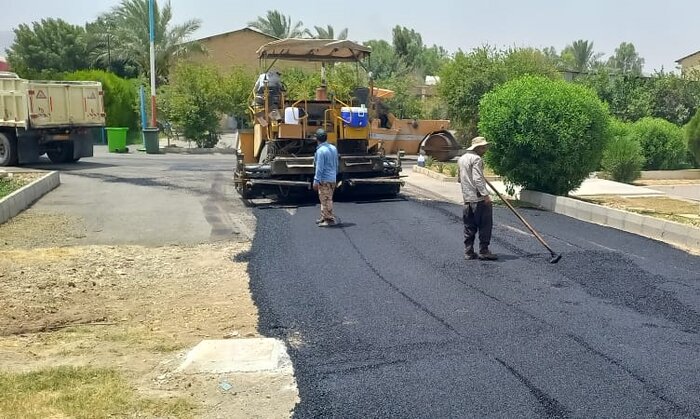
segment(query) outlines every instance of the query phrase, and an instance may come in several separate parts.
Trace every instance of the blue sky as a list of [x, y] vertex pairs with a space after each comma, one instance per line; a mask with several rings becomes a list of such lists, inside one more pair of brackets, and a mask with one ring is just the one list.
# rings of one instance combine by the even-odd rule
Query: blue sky
[[[676, 59], [700, 50], [700, 0], [669, 0], [664, 2], [647, 0], [592, 0], [577, 2], [566, 2], [562, 0], [516, 0], [462, 1], [438, 0], [410, 3], [404, 0], [370, 1], [361, 0], [336, 2], [296, 1], [272, 3], [265, 2], [201, 0], [171, 0], [177, 23], [194, 17], [202, 20], [202, 28], [197, 35], [202, 37], [241, 28], [258, 15], [264, 15], [267, 9], [275, 8], [310, 27], [331, 24], [337, 29], [349, 28], [349, 38], [359, 41], [378, 38], [391, 39], [391, 29], [397, 24], [412, 28], [422, 34], [425, 43], [442, 45], [450, 51], [467, 50], [487, 43], [500, 47], [517, 46], [554, 47], [559, 51], [567, 44], [577, 39], [586, 39], [594, 42], [595, 49], [609, 57], [621, 42], [633, 42], [641, 56], [646, 59], [645, 68], [647, 72], [657, 69], [674, 70]], [[9, 31], [17, 25], [48, 17], [58, 17], [79, 25], [117, 4], [119, 0], [74, 0], [63, 2], [52, 0], [34, 0], [30, 2], [12, 2], [12, 7], [4, 7], [0, 19], [0, 32]]]

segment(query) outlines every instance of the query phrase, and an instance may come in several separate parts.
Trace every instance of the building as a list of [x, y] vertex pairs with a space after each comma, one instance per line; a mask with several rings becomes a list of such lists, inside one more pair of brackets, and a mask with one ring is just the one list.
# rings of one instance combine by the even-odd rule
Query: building
[[[213, 65], [223, 73], [230, 71], [234, 67], [241, 67], [255, 74], [260, 72], [261, 66], [256, 52], [261, 46], [278, 38], [271, 36], [250, 28], [245, 28], [203, 38], [197, 40], [205, 49], [207, 53], [194, 53], [185, 58], [191, 62]], [[314, 63], [298, 62], [280, 62], [275, 64], [274, 68], [281, 70], [292, 67], [298, 67], [314, 71], [317, 67]], [[273, 63], [265, 63], [269, 65]]]
[[682, 74], [688, 74], [696, 71], [700, 72], [700, 50], [694, 53], [680, 59], [675, 62], [680, 65]]
[[0, 57], [0, 71], [10, 71], [10, 67], [5, 58], [1, 56]]

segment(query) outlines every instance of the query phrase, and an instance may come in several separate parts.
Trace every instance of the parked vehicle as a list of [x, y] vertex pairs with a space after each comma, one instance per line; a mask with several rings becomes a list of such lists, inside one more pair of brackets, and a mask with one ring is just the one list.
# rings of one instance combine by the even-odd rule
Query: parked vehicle
[[105, 121], [103, 90], [100, 82], [84, 82], [32, 81], [19, 78], [14, 72], [0, 72], [0, 167], [35, 162], [42, 154], [47, 154], [51, 161], [57, 163], [77, 162], [80, 158], [93, 156], [92, 128], [104, 127]]

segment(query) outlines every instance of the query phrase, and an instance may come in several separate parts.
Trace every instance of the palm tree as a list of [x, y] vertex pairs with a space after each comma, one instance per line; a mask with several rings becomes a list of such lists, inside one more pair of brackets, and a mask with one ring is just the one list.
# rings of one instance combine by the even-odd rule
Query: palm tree
[[292, 38], [301, 37], [304, 33], [302, 21], [298, 21], [293, 24], [292, 23], [291, 17], [283, 15], [282, 13], [276, 10], [268, 10], [265, 17], [260, 16], [254, 21], [248, 22], [248, 27], [252, 28], [271, 36], [278, 38]]
[[593, 43], [586, 40], [578, 40], [566, 47], [562, 53], [562, 57], [568, 64], [571, 70], [579, 72], [584, 72], [591, 68], [602, 55], [594, 52], [593, 47]]
[[316, 32], [315, 36], [309, 29], [306, 29], [305, 34], [311, 38], [322, 39], [347, 39], [348, 35], [348, 28], [345, 28], [341, 31], [335, 37], [335, 32], [333, 27], [328, 24], [326, 28], [315, 26], [313, 27]]
[[[101, 18], [109, 30], [97, 35], [91, 55], [94, 61], [103, 65], [113, 62], [131, 63], [137, 67], [141, 75], [150, 76], [149, 5], [149, 0], [124, 0]], [[162, 82], [167, 81], [169, 71], [175, 59], [193, 52], [203, 52], [203, 47], [198, 42], [187, 42], [193, 33], [199, 29], [201, 24], [199, 20], [193, 19], [178, 25], [171, 25], [172, 9], [169, 0], [162, 9], [154, 2], [156, 72], [158, 79]]]

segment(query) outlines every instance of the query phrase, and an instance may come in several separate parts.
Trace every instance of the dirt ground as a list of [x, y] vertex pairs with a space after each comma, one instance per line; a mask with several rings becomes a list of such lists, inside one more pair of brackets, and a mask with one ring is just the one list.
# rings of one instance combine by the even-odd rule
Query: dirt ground
[[668, 180], [639, 180], [634, 182], [634, 184], [640, 186], [673, 185], [691, 185], [700, 184], [700, 179], [682, 179], [674, 180], [670, 179]]
[[[61, 365], [73, 365], [116, 368], [123, 373], [139, 395], [152, 398], [182, 398], [192, 402], [196, 408], [191, 414], [196, 417], [288, 417], [297, 400], [296, 386], [292, 374], [230, 374], [218, 376], [180, 375], [174, 372], [189, 349], [204, 339], [257, 337], [257, 312], [249, 292], [246, 256], [250, 244], [226, 242], [188, 246], [145, 247], [137, 246], [96, 246], [74, 245], [85, 232], [81, 220], [46, 214], [36, 214], [32, 216], [21, 215], [0, 226], [0, 298], [4, 307], [0, 312], [0, 371], [22, 372]], [[223, 380], [232, 385], [231, 390], [222, 390], [219, 385]]]
[[700, 204], [690, 201], [665, 197], [629, 197], [607, 196], [601, 196], [597, 197], [586, 197], [586, 200], [610, 207], [639, 213], [695, 226], [700, 228]]

